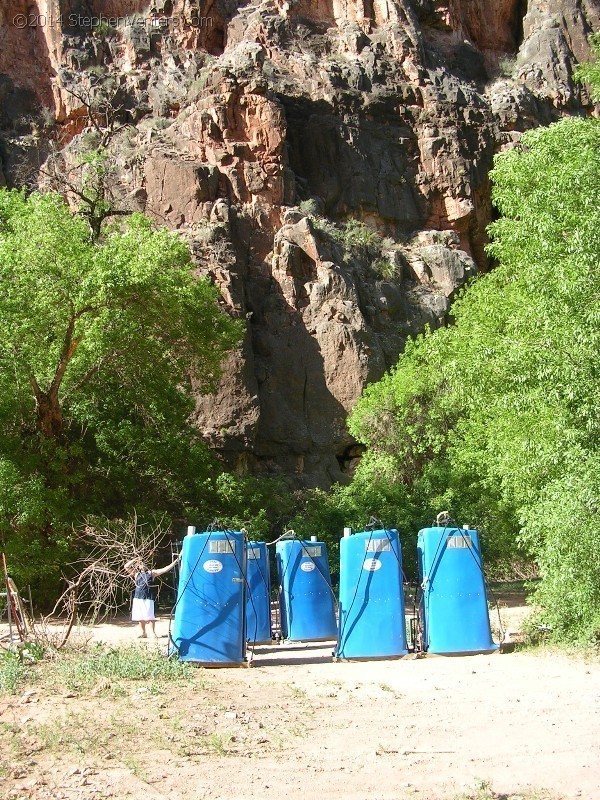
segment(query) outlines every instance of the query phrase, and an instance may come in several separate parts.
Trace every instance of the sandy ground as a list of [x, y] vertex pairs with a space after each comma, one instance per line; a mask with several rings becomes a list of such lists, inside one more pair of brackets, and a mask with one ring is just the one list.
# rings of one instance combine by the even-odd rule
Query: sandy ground
[[[151, 687], [130, 686], [123, 696], [112, 696], [105, 685], [89, 698], [59, 688], [53, 695], [3, 698], [0, 704], [5, 771], [0, 779], [0, 798], [152, 798], [231, 800], [254, 798], [346, 798], [447, 800], [485, 780], [502, 796], [518, 798], [528, 791], [548, 792], [543, 797], [600, 799], [600, 743], [599, 736], [600, 665], [555, 654], [522, 652], [449, 658], [435, 657], [353, 663], [332, 663], [332, 644], [280, 645], [256, 648], [252, 668], [195, 670], [193, 683], [155, 694]], [[130, 623], [96, 626], [93, 639], [115, 644], [134, 641], [137, 632]], [[50, 719], [61, 746], [36, 749], [42, 727]], [[30, 726], [31, 754], [23, 751], [26, 727]], [[167, 634], [168, 620], [160, 619], [157, 628], [160, 638]], [[166, 648], [166, 637], [141, 646]], [[21, 738], [8, 757], [10, 736]], [[513, 624], [525, 612], [514, 609]], [[70, 731], [68, 736], [56, 733], [62, 725]]]

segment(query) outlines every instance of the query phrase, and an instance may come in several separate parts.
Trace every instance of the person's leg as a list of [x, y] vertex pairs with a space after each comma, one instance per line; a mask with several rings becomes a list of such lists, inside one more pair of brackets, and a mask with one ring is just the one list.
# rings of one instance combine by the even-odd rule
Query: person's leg
[[142, 638], [146, 638], [147, 634], [146, 633], [146, 621], [139, 620], [139, 624], [141, 631], [140, 637]]
[[155, 624], [156, 617], [155, 615], [154, 600], [150, 599], [148, 602], [149, 607], [148, 612], [148, 619], [147, 623], [150, 627], [152, 637], [156, 639]]

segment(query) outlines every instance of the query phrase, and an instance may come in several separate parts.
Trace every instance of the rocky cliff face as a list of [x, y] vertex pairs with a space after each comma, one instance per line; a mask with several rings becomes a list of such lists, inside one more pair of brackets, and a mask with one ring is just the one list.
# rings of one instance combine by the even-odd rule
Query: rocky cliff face
[[408, 336], [443, 320], [453, 293], [471, 274], [486, 267], [485, 228], [491, 217], [489, 174], [494, 153], [516, 142], [524, 130], [566, 114], [589, 112], [589, 98], [572, 80], [573, 64], [589, 57], [587, 38], [600, 24], [599, 0], [249, 0], [37, 0], [5, 0], [0, 15], [0, 181], [18, 182], [22, 163], [41, 164], [50, 139], [65, 147], [65, 160], [87, 135], [81, 98], [110, 89], [118, 115], [131, 124], [111, 139], [111, 154], [122, 200], [180, 231], [190, 242], [200, 269], [216, 281], [231, 312], [249, 320], [241, 350], [229, 359], [217, 398], [198, 398], [195, 419], [204, 436], [232, 466], [260, 473], [283, 473], [306, 485], [327, 485], [342, 478], [358, 452], [345, 430], [345, 416], [365, 385], [394, 363]]

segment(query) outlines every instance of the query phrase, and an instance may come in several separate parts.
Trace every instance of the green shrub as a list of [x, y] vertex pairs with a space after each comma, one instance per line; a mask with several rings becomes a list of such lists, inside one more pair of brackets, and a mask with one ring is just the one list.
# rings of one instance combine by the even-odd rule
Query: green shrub
[[151, 125], [155, 130], [163, 130], [171, 126], [174, 120], [163, 117], [159, 117], [152, 120]]
[[301, 201], [298, 207], [300, 212], [305, 216], [314, 217], [318, 215], [320, 210], [319, 202], [314, 198], [311, 198]]
[[93, 65], [87, 68], [87, 73], [93, 76], [98, 79], [103, 79], [107, 73], [106, 68], [100, 65]]
[[18, 653], [10, 651], [0, 652], [0, 693], [15, 694], [17, 690], [23, 683], [27, 670]]
[[388, 281], [396, 279], [400, 277], [401, 271], [397, 263], [386, 257], [381, 257], [372, 262], [371, 269], [381, 278]]
[[587, 464], [583, 463], [572, 473], [546, 487], [539, 501], [528, 513], [527, 523], [523, 530], [523, 536], [539, 553], [538, 561], [542, 578], [532, 595], [532, 602], [542, 609], [532, 619], [532, 624], [539, 625], [546, 639], [557, 642], [569, 641], [581, 644], [600, 645], [600, 538], [598, 534], [600, 523], [600, 511], [597, 506], [600, 487], [600, 459], [592, 457]]
[[508, 56], [499, 59], [498, 65], [498, 69], [500, 76], [505, 77], [512, 77], [516, 66], [516, 56]]
[[344, 224], [343, 237], [343, 241], [347, 250], [351, 250], [357, 248], [364, 248], [371, 257], [375, 258], [380, 255], [382, 244], [381, 236], [375, 231], [367, 226], [366, 224], [355, 219], [350, 219]]
[[249, 475], [242, 476], [231, 473], [222, 473], [215, 482], [216, 494], [216, 514], [223, 523], [235, 529], [246, 528], [252, 538], [260, 540], [268, 539], [274, 532], [279, 532], [287, 523], [295, 508], [296, 499], [288, 484], [283, 479], [271, 478], [262, 478]]
[[[383, 241], [379, 233], [360, 221], [352, 218], [341, 224], [336, 224], [318, 215], [312, 217], [316, 228], [339, 245], [346, 253], [350, 254], [354, 251], [360, 251], [360, 255], [365, 256], [371, 261], [375, 261], [381, 258]], [[308, 204], [313, 201], [303, 201]], [[304, 204], [300, 204], [301, 211]]]

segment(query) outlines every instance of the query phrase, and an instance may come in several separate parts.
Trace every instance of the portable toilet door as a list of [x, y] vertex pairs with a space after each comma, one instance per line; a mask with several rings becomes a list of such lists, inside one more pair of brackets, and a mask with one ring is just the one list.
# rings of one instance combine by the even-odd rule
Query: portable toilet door
[[398, 531], [384, 529], [357, 533], [343, 538], [340, 543], [339, 633], [336, 657], [340, 659], [378, 659], [400, 657], [408, 653], [406, 633], [401, 546]]
[[180, 660], [197, 662], [208, 666], [242, 664], [245, 660], [245, 546], [243, 533], [227, 531], [197, 533], [184, 538], [178, 592], [171, 638]]
[[250, 644], [266, 644], [272, 642], [271, 625], [270, 586], [269, 557], [266, 542], [247, 542], [246, 547], [247, 558], [246, 567], [247, 596], [246, 601], [246, 637]]
[[276, 546], [276, 558], [280, 589], [281, 625], [283, 639], [291, 641], [323, 641], [335, 639], [337, 635], [337, 627], [332, 586], [325, 545], [323, 542], [290, 539], [278, 542]]
[[430, 653], [447, 654], [489, 653], [499, 649], [492, 639], [478, 533], [474, 530], [436, 526], [419, 531], [417, 545], [422, 594], [420, 609], [423, 649]]

